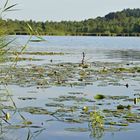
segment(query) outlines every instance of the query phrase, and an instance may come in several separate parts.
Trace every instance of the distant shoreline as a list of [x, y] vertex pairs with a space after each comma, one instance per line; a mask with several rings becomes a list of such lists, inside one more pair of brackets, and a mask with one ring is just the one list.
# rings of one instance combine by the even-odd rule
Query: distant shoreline
[[[107, 37], [112, 37], [110, 36], [115, 37], [139, 37], [140, 35], [140, 33], [118, 33], [120, 34], [112, 33], [108, 34], [104, 33], [84, 33], [70, 34], [43, 34], [45, 33], [39, 35], [44, 36], [97, 36], [101, 37], [101, 36], [105, 37], [109, 36]], [[19, 32], [21, 33], [17, 32], [19, 33], [9, 34], [10, 35], [31, 35], [29, 33], [25, 33]], [[35, 35], [34, 33], [33, 35]]]
[[125, 9], [119, 12], [112, 12], [108, 14], [103, 17], [98, 17], [94, 19], [92, 18], [86, 20], [80, 21], [62, 21], [58, 22], [50, 21], [43, 21], [45, 22], [39, 21], [32, 21], [34, 20], [25, 21], [6, 19], [8, 20], [0, 20], [1, 25], [0, 23], [1, 32], [5, 32], [10, 35], [28, 35], [32, 34], [32, 35], [36, 34], [40, 35], [57, 36], [116, 36], [129, 37], [134, 36], [139, 37], [140, 35], [140, 9], [139, 8], [135, 9]]

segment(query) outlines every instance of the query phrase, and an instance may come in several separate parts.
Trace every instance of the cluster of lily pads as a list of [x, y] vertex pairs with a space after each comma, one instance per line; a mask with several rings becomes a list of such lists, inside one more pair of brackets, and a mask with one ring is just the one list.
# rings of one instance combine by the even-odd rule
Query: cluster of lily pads
[[[49, 102], [45, 103], [45, 107], [36, 107], [30, 106], [22, 108], [18, 108], [18, 110], [22, 113], [27, 112], [25, 113], [29, 113], [33, 115], [43, 115], [50, 116], [51, 119], [47, 120], [46, 121], [46, 122], [50, 121], [54, 122], [56, 121], [68, 123], [73, 124], [80, 124], [87, 123], [87, 127], [69, 128], [65, 128], [65, 131], [84, 132], [88, 132], [92, 133], [90, 135], [96, 138], [102, 137], [106, 131], [109, 132], [124, 131], [128, 131], [132, 129], [128, 126], [132, 123], [140, 123], [139, 107], [134, 103], [134, 99], [133, 99], [128, 96], [113, 96], [100, 94], [96, 94], [92, 99], [85, 97], [84, 93], [80, 92], [69, 92], [68, 95], [64, 95], [54, 98], [49, 98]], [[33, 122], [27, 120], [26, 124], [20, 126], [24, 127], [31, 126], [29, 127], [34, 126]], [[19, 100], [33, 100], [30, 98], [19, 98]], [[118, 100], [123, 103], [127, 104], [129, 105], [125, 105], [117, 103]], [[116, 102], [116, 104], [113, 103]], [[110, 108], [112, 109], [107, 109]]]
[[[45, 103], [45, 107], [39, 107], [29, 106], [22, 108], [17, 107], [12, 100], [13, 106], [7, 106], [2, 104], [2, 110], [19, 113], [19, 115], [22, 119], [22, 123], [13, 125], [5, 126], [9, 129], [30, 128], [38, 128], [39, 132], [45, 129], [42, 125], [39, 126], [34, 124], [31, 120], [27, 120], [22, 114], [27, 113], [34, 115], [45, 115], [50, 117], [53, 119], [46, 121], [56, 121], [68, 123], [76, 123], [80, 124], [87, 123], [88, 128], [66, 128], [65, 131], [72, 131], [85, 132], [90, 131], [91, 135], [96, 138], [102, 137], [105, 131], [112, 131], [129, 130], [129, 125], [132, 123], [139, 123], [140, 121], [139, 107], [137, 105], [140, 99], [140, 95], [138, 93], [134, 98], [127, 96], [117, 96], [100, 94], [96, 94], [93, 98], [89, 98], [85, 96], [83, 92], [69, 92], [68, 95], [62, 95], [58, 97], [54, 98], [49, 98], [49, 102]], [[39, 65], [28, 65], [24, 66], [20, 65], [1, 66], [0, 71], [1, 75], [0, 76], [1, 81], [0, 82], [1, 85], [16, 85], [24, 87], [28, 87], [35, 86], [37, 89], [42, 88], [47, 88], [55, 86], [65, 86], [72, 87], [94, 85], [94, 83], [98, 83], [97, 86], [107, 86], [111, 85], [116, 86], [123, 86], [128, 89], [131, 84], [125, 82], [126, 80], [130, 81], [131, 80], [140, 81], [140, 64], [133, 63], [105, 62], [93, 62], [88, 64], [74, 63], [67, 63]], [[36, 98], [24, 97], [17, 98], [22, 101], [31, 100], [36, 100]], [[9, 114], [5, 114], [4, 118], [9, 118]], [[3, 103], [5, 98], [1, 97], [1, 101]]]
[[62, 86], [82, 86], [91, 85], [95, 82], [100, 81], [99, 85], [105, 86], [109, 85], [124, 86], [128, 87], [130, 85], [127, 83], [123, 83], [122, 81], [129, 79], [135, 80], [139, 79], [140, 75], [140, 66], [135, 64], [129, 64], [123, 63], [125, 64], [119, 63], [111, 63], [95, 62], [93, 63], [83, 64], [75, 63], [71, 63], [51, 64], [43, 65], [39, 66], [31, 64], [32, 65], [22, 66], [16, 66], [15, 68], [15, 65], [8, 67], [9, 66], [4, 66], [0, 69], [1, 75], [0, 74], [1, 81], [1, 85], [2, 83], [7, 84], [12, 84], [28, 86], [46, 87], [55, 86], [57, 85]]

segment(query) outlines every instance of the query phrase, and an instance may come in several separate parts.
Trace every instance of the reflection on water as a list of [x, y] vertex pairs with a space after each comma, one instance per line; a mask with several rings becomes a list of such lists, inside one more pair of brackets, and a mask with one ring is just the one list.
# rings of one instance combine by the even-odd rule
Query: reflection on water
[[128, 50], [130, 49], [126, 50], [109, 50], [104, 52], [104, 53], [108, 59], [117, 59], [127, 61], [140, 61], [140, 51], [136, 50], [138, 51], [134, 50], [130, 50], [132, 49]]
[[99, 127], [95, 127], [95, 128], [91, 130], [90, 137], [96, 140], [101, 140], [104, 135], [104, 129], [103, 129]]
[[[82, 52], [85, 52], [87, 61], [122, 61], [120, 60], [127, 61], [139, 61], [140, 59], [140, 48], [139, 46], [140, 42], [140, 38], [138, 37], [83, 37], [79, 36], [75, 37], [67, 36], [66, 37], [62, 36], [47, 36], [43, 37], [48, 41], [44, 42], [30, 42], [26, 50], [26, 51], [41, 52], [49, 51], [50, 52], [62, 52], [66, 54], [63, 56], [48, 56], [42, 57], [45, 61], [50, 62], [47, 60], [51, 60], [58, 61], [55, 63], [67, 61], [68, 62], [79, 62], [82, 56]], [[17, 40], [16, 44], [20, 44], [16, 46], [19, 46], [25, 44], [29, 37], [27, 36], [16, 36]], [[35, 57], [39, 57], [37, 56], [32, 56]]]

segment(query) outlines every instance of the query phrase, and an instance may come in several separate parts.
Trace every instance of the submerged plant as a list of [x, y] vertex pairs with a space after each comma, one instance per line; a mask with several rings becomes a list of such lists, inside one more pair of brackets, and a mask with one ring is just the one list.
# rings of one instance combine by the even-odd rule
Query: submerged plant
[[96, 138], [94, 139], [98, 139], [102, 138], [102, 137], [104, 133], [104, 118], [99, 111], [92, 111], [94, 112], [90, 112], [90, 124], [89, 125], [91, 132], [90, 136]]
[[94, 112], [90, 112], [90, 119], [91, 127], [93, 128], [97, 127], [102, 128], [104, 128], [104, 118], [99, 111], [92, 111]]

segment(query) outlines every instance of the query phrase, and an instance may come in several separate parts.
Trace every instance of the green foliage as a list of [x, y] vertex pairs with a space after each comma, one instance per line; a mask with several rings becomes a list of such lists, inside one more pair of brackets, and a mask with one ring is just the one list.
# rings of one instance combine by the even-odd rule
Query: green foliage
[[90, 136], [93, 137], [95, 138], [93, 139], [97, 139], [97, 140], [101, 138], [102, 138], [102, 137], [104, 133], [104, 118], [99, 111], [92, 111], [94, 112], [90, 112], [90, 124], [91, 132]]
[[97, 100], [101, 99], [104, 99], [105, 97], [105, 96], [101, 94], [96, 94], [98, 95], [94, 96], [94, 99], [99, 99]]
[[104, 120], [103, 115], [102, 117], [99, 111], [94, 111], [90, 113], [90, 115], [91, 127], [93, 128], [98, 127], [96, 128], [100, 127], [98, 128], [103, 128], [104, 124]]
[[9, 0], [6, 0], [6, 1], [3, 7], [0, 8], [0, 62], [5, 60], [3, 59], [5, 58], [4, 56], [7, 52], [9, 50], [8, 45], [12, 43], [15, 39], [9, 40], [8, 40], [6, 35], [8, 35], [6, 34], [10, 32], [9, 31], [6, 25], [6, 21], [2, 20], [2, 17], [3, 13], [15, 10], [13, 8], [18, 4], [9, 5]]
[[[140, 9], [126, 9], [120, 12], [116, 12], [107, 14], [105, 17], [98, 17], [94, 19], [90, 19], [78, 22], [79, 21], [68, 21], [54, 22], [50, 21], [42, 22], [36, 22], [31, 20], [29, 21], [22, 21], [7, 19], [9, 20], [4, 20], [0, 19], [0, 26], [3, 31], [5, 31], [6, 30], [8, 34], [32, 34], [30, 33], [37, 35], [38, 33], [42, 35], [85, 35], [112, 35], [121, 35], [125, 34], [128, 35], [130, 34], [137, 35], [137, 33], [140, 33]], [[13, 8], [16, 4], [11, 6], [7, 6], [3, 11], [7, 10], [8, 12], [11, 7], [13, 11], [14, 10]], [[29, 26], [33, 28], [30, 30]], [[34, 31], [39, 31], [37, 32], [32, 32]]]

